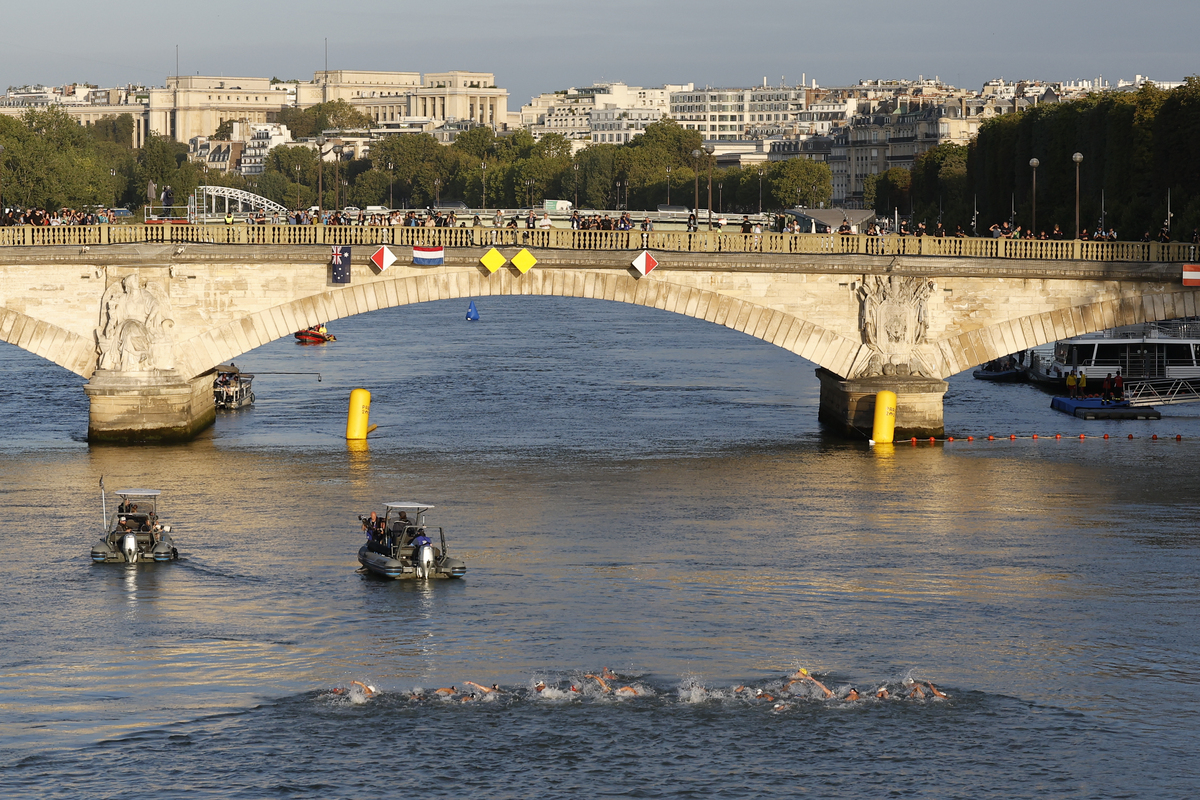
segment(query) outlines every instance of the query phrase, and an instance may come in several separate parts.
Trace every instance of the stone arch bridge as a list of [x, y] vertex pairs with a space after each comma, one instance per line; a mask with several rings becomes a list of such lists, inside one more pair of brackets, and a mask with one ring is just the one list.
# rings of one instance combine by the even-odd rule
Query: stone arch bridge
[[[379, 309], [420, 302], [501, 295], [555, 295], [642, 305], [713, 322], [770, 342], [818, 365], [822, 382], [821, 417], [835, 424], [869, 429], [874, 392], [887, 388], [899, 394], [898, 429], [903, 435], [941, 435], [944, 378], [1007, 353], [1110, 327], [1197, 315], [1197, 290], [1182, 286], [1179, 252], [1170, 262], [855, 252], [761, 252], [750, 247], [656, 250], [660, 265], [644, 277], [630, 266], [637, 249], [527, 247], [538, 263], [524, 274], [509, 263], [492, 273], [479, 262], [490, 243], [474, 241], [447, 248], [443, 266], [414, 266], [405, 245], [391, 245], [399, 261], [382, 273], [368, 259], [378, 245], [356, 244], [352, 251], [350, 284], [333, 284], [329, 246], [323, 244], [176, 242], [165, 240], [93, 245], [42, 244], [0, 247], [0, 338], [88, 379], [91, 441], [167, 441], [188, 439], [214, 420], [210, 375], [215, 366], [306, 326]], [[509, 259], [522, 248], [516, 231], [504, 231], [515, 239], [496, 248]]]

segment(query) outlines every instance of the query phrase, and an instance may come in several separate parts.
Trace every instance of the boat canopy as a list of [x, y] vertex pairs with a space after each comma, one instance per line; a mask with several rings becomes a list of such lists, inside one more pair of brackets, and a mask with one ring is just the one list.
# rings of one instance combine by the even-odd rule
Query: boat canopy
[[226, 364], [215, 367], [215, 371], [219, 373], [234, 374], [240, 374], [241, 370], [232, 364]]
[[129, 489], [116, 492], [115, 494], [122, 497], [156, 497], [161, 494], [161, 490], [143, 489]]
[[383, 505], [390, 510], [403, 510], [405, 511], [412, 510], [420, 512], [434, 508], [436, 506], [412, 502], [388, 502]]

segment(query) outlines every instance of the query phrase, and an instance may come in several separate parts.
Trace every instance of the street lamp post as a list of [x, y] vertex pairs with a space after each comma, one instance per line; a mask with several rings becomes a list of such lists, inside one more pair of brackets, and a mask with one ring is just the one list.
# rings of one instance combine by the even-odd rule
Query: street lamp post
[[667, 177], [666, 181], [667, 197], [666, 203], [669, 207], [670, 203], [670, 199], [671, 181], [670, 179], [672, 168], [669, 164], [666, 168], [666, 173]]
[[579, 166], [578, 162], [572, 165], [574, 176], [573, 186], [574, 184], [574, 205], [577, 210], [578, 208], [578, 198]]
[[691, 152], [695, 163], [694, 198], [693, 215], [697, 215], [699, 202], [698, 183], [700, 162], [700, 158], [702, 154], [702, 150], [696, 149]]
[[394, 171], [394, 166], [392, 162], [388, 162], [389, 178], [389, 214], [393, 209], [394, 202], [393, 197]]
[[322, 214], [323, 200], [323, 147], [326, 141], [323, 136], [317, 137], [319, 170], [318, 183], [318, 214], [317, 223], [323, 222]]
[[2, 197], [2, 186], [3, 164], [2, 160], [4, 151], [4, 147], [0, 144], [0, 214], [3, 214], [4, 208]]
[[762, 181], [764, 174], [764, 170], [760, 168], [757, 172], [758, 176], [758, 213], [762, 215]]
[[332, 149], [335, 156], [335, 207], [339, 207], [342, 205], [340, 201], [340, 188], [341, 184], [340, 173], [340, 163], [342, 156], [343, 145], [334, 145]]
[[341, 205], [343, 209], [348, 205], [348, 179], [342, 177], [341, 182]]
[[529, 178], [525, 181], [528, 191], [529, 207], [532, 211], [533, 205], [533, 187], [535, 182], [533, 178]]
[[440, 207], [440, 191], [441, 181], [440, 177], [434, 179], [435, 197], [435, 208]]
[[1075, 152], [1072, 157], [1076, 167], [1076, 181], [1075, 220], [1075, 239], [1079, 239], [1080, 234], [1079, 213], [1080, 175], [1080, 165], [1083, 160], [1083, 155], [1079, 152]]
[[296, 174], [297, 176], [296, 180], [297, 184], [297, 199], [296, 208], [299, 212], [301, 203], [300, 198], [300, 172], [301, 168], [298, 163], [295, 167]]
[[705, 146], [705, 150], [707, 154], [708, 166], [708, 228], [710, 232], [713, 228], [712, 209], [713, 165], [713, 154], [715, 150], [715, 146], [711, 144]]
[[616, 190], [616, 200], [615, 209], [619, 211], [621, 206], [621, 191], [622, 183], [619, 179], [615, 182]]
[[1037, 237], [1036, 222], [1036, 171], [1041, 162], [1035, 157], [1030, 159], [1029, 164], [1032, 170], [1032, 207], [1030, 236]]
[[719, 213], [723, 214], [723, 181], [718, 183], [719, 195], [719, 200], [718, 204], [719, 208]]
[[[117, 200], [117, 193], [116, 176], [117, 172], [115, 168], [110, 168], [110, 177], [112, 178], [112, 182], [114, 195], [114, 201], [113, 206], [115, 207]], [[2, 206], [0, 206], [0, 210], [2, 210]]]
[[481, 162], [482, 181], [481, 204], [482, 210], [486, 213], [486, 162]]

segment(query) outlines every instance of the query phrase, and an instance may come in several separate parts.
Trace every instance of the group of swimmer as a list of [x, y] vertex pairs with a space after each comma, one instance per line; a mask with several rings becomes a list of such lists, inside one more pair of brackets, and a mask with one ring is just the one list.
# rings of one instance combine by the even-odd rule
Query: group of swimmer
[[[597, 695], [630, 698], [653, 694], [652, 690], [635, 686], [628, 679], [605, 667], [598, 673], [585, 673], [581, 682], [570, 681], [564, 689], [561, 684], [552, 686], [539, 679], [528, 689], [504, 689], [494, 683], [488, 686], [472, 681], [465, 681], [463, 690], [454, 685], [427, 691], [417, 688], [400, 696], [413, 701], [432, 699], [465, 703], [504, 696], [559, 699]], [[849, 703], [868, 700], [946, 700], [950, 697], [931, 682], [905, 677], [899, 689], [890, 690], [886, 684], [872, 691], [860, 692], [853, 684], [842, 692], [835, 693], [803, 667], [785, 678], [780, 688], [771, 690], [740, 685], [729, 690], [732, 697], [756, 702], [773, 703], [772, 710], [781, 711], [791, 707], [790, 701], [802, 698], [807, 687], [812, 686], [820, 699]], [[372, 685], [353, 680], [350, 687], [333, 689], [333, 695], [348, 695], [358, 703], [382, 694]]]

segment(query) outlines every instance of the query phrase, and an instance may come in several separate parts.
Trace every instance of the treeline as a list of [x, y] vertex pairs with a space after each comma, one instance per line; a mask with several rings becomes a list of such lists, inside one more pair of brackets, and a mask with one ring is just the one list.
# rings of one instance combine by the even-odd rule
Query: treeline
[[[133, 120], [129, 114], [108, 118], [84, 127], [59, 108], [31, 109], [19, 118], [0, 115], [0, 199], [5, 207], [60, 209], [94, 206], [124, 206], [135, 208], [145, 202], [147, 185], [152, 179], [160, 189], [170, 184], [175, 190], [176, 204], [184, 204], [194, 188], [206, 179], [203, 168], [187, 161], [187, 145], [152, 135], [141, 150], [132, 148]], [[242, 183], [242, 179], [209, 174], [209, 182]]]
[[1138, 92], [1094, 94], [1076, 101], [1044, 106], [987, 120], [970, 146], [944, 144], [918, 158], [912, 173], [896, 169], [879, 176], [868, 189], [868, 199], [880, 214], [911, 213], [916, 221], [935, 223], [939, 217], [950, 231], [958, 224], [970, 232], [977, 203], [976, 229], [984, 236], [991, 224], [1010, 220], [1028, 230], [1033, 222], [1033, 172], [1029, 160], [1037, 158], [1036, 232], [1051, 230], [1056, 223], [1069, 237], [1075, 234], [1076, 166], [1072, 156], [1077, 152], [1084, 156], [1079, 166], [1079, 226], [1093, 233], [1097, 227], [1114, 228], [1123, 241], [1157, 235], [1167, 222], [1169, 192], [1171, 208], [1170, 235], [1175, 240], [1188, 240], [1200, 222], [1200, 149], [1194, 142], [1200, 127], [1200, 78], [1192, 77], [1182, 86], [1167, 92], [1146, 84]]
[[[670, 120], [652, 124], [629, 144], [594, 144], [572, 156], [570, 141], [558, 134], [547, 134], [537, 141], [526, 131], [500, 136], [483, 127], [465, 131], [448, 148], [428, 134], [390, 136], [373, 142], [368, 159], [320, 164], [312, 148], [281, 145], [270, 152], [265, 172], [254, 185], [260, 194], [290, 207], [316, 205], [318, 185], [323, 190], [322, 207], [380, 205], [426, 207], [438, 201], [460, 200], [472, 207], [513, 208], [540, 204], [543, 199], [570, 199], [583, 208], [649, 210], [668, 202], [691, 207], [695, 201], [697, 169], [699, 173], [700, 207], [707, 207], [709, 167], [700, 133], [683, 129]], [[832, 191], [828, 165], [795, 159], [757, 167], [712, 170], [714, 210], [729, 213], [753, 213], [762, 208], [828, 203]], [[700, 160], [691, 154], [701, 149]]]

